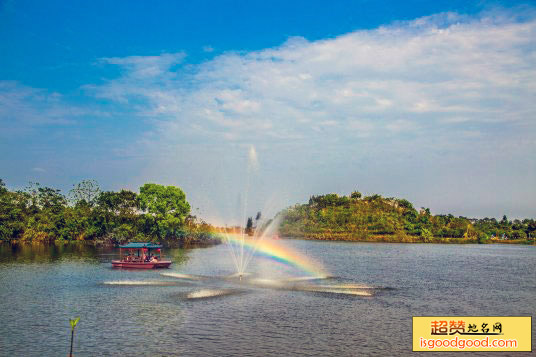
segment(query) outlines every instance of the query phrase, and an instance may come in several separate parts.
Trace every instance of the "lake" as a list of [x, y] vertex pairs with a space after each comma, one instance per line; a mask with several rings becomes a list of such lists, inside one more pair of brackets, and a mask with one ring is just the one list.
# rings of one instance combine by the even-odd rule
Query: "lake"
[[[0, 246], [0, 355], [29, 356], [59, 356], [68, 354], [70, 337], [69, 318], [81, 317], [75, 336], [74, 356], [121, 355], [144, 356], [281, 356], [304, 355], [327, 356], [386, 355], [411, 355], [412, 316], [427, 315], [533, 315], [536, 308], [536, 247], [515, 245], [456, 245], [355, 243], [290, 240], [281, 240], [280, 243], [304, 254], [324, 266], [336, 284], [363, 284], [381, 288], [371, 297], [315, 291], [272, 289], [222, 280], [178, 279], [160, 274], [164, 271], [128, 271], [111, 269], [110, 260], [118, 255], [115, 249], [81, 246]], [[228, 246], [219, 246], [186, 250], [172, 249], [164, 251], [174, 262], [167, 273], [225, 276], [235, 272]], [[247, 271], [267, 277], [302, 276], [304, 272], [266, 258], [254, 257]], [[529, 353], [513, 353], [521, 357]]]

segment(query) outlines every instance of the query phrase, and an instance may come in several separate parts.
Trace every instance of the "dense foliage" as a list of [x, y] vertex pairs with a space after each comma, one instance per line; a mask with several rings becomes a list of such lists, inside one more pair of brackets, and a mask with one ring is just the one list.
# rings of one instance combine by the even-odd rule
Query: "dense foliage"
[[404, 199], [387, 198], [377, 195], [362, 197], [361, 193], [355, 191], [349, 196], [340, 196], [336, 194], [329, 194], [318, 196], [312, 196], [307, 204], [298, 204], [279, 213], [280, 225], [280, 233], [285, 236], [319, 239], [366, 240], [375, 240], [409, 242], [417, 241], [428, 242], [456, 242], [465, 241], [469, 242], [506, 241], [518, 240], [533, 241], [536, 234], [536, 220], [530, 219], [509, 221], [505, 215], [500, 221], [494, 218], [474, 219], [450, 215], [432, 215], [427, 207], [417, 211], [410, 202]]
[[[190, 206], [183, 191], [178, 187], [148, 183], [141, 186], [139, 194], [128, 190], [115, 191], [101, 191], [96, 181], [84, 181], [74, 186], [67, 199], [59, 190], [32, 183], [24, 190], [10, 192], [0, 178], [0, 241], [50, 242], [55, 241], [87, 241], [115, 243], [129, 241], [157, 241], [184, 244], [213, 242], [212, 234], [220, 230], [190, 215]], [[406, 199], [386, 198], [379, 195], [364, 196], [355, 190], [349, 197], [332, 194], [312, 196], [307, 204], [299, 204], [282, 211], [278, 215], [280, 226], [279, 231], [281, 236], [336, 240], [370, 240], [412, 242], [477, 242], [481, 243], [494, 241], [509, 242], [533, 242], [536, 231], [536, 219], [510, 220], [505, 216], [500, 220], [493, 218], [475, 219], [450, 215], [432, 215], [429, 209], [423, 208], [418, 211]], [[255, 218], [248, 218], [246, 233], [252, 234], [260, 217], [260, 211]]]
[[30, 241], [34, 242], [71, 241], [123, 242], [128, 240], [151, 241], [162, 241], [183, 243], [208, 241], [212, 227], [190, 215], [190, 206], [183, 191], [178, 187], [148, 183], [142, 186], [139, 194], [128, 190], [115, 191], [101, 191], [95, 181], [84, 181], [74, 186], [70, 193], [69, 201], [59, 190], [32, 183], [23, 191], [9, 191], [0, 178], [0, 241]]

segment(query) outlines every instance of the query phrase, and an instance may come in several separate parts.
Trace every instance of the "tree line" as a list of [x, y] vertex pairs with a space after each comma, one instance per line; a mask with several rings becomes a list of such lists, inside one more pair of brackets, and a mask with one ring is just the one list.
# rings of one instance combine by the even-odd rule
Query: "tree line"
[[[118, 243], [128, 241], [156, 241], [183, 244], [211, 244], [219, 241], [213, 236], [220, 232], [240, 233], [242, 227], [222, 228], [214, 227], [192, 215], [190, 206], [182, 189], [178, 187], [147, 183], [141, 186], [138, 193], [129, 190], [111, 191], [102, 191], [95, 180], [86, 180], [76, 184], [66, 197], [60, 190], [32, 183], [24, 190], [10, 191], [0, 178], [0, 241], [16, 241], [49, 243], [55, 241], [85, 241]], [[348, 196], [333, 194], [312, 196], [308, 203], [295, 205], [280, 212], [276, 217], [279, 221], [279, 233], [283, 236], [319, 239], [356, 240], [375, 240], [409, 242], [469, 242], [514, 241], [534, 243], [536, 232], [536, 219], [508, 220], [505, 215], [499, 220], [492, 218], [475, 219], [451, 215], [432, 215], [429, 208], [416, 209], [408, 200], [378, 195], [363, 196], [360, 192], [355, 191]], [[259, 211], [256, 217], [249, 217], [244, 232], [252, 236], [261, 216]]]
[[300, 237], [318, 239], [363, 240], [375, 240], [409, 242], [479, 242], [506, 241], [533, 242], [536, 234], [536, 219], [510, 220], [505, 216], [500, 220], [493, 218], [474, 219], [450, 214], [432, 215], [429, 208], [416, 209], [407, 199], [387, 198], [377, 194], [363, 197], [360, 192], [355, 191], [347, 197], [331, 194], [312, 196], [308, 203], [295, 205], [279, 213], [281, 235], [291, 237]]
[[63, 195], [60, 190], [32, 183], [24, 190], [12, 191], [7, 188], [4, 181], [0, 178], [0, 241], [17, 241], [49, 243], [55, 241], [88, 241], [118, 243], [126, 241], [156, 241], [175, 242], [180, 244], [193, 243], [210, 243], [214, 228], [207, 223], [191, 215], [191, 208], [182, 189], [178, 187], [147, 183], [141, 186], [138, 193], [129, 190], [111, 191], [102, 191], [95, 180], [86, 180], [74, 185], [68, 196]]

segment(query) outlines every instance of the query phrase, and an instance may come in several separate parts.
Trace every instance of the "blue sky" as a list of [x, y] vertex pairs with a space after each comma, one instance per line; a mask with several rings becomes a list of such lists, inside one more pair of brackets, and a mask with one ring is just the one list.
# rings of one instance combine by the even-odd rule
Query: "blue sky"
[[[489, 216], [536, 217], [536, 143], [535, 102], [536, 22], [534, 2], [446, 1], [182, 1], [156, 2], [55, 1], [41, 2], [0, 0], [0, 175], [12, 189], [22, 188], [31, 180], [68, 191], [73, 184], [88, 178], [97, 179], [103, 189], [137, 188], [148, 181], [181, 186], [198, 215], [216, 223], [230, 223], [240, 217], [238, 201], [247, 199], [248, 211], [262, 210], [270, 214], [293, 203], [306, 201], [310, 195], [333, 192], [347, 194], [354, 190], [407, 198], [418, 206], [430, 207], [433, 212], [480, 217]], [[254, 149], [259, 164], [248, 168], [248, 156]]]

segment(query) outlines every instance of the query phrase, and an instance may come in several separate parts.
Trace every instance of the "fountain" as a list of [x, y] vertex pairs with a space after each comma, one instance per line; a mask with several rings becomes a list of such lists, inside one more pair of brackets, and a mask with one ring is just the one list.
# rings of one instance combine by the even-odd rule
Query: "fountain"
[[[334, 277], [329, 276], [322, 265], [279, 241], [273, 238], [279, 224], [277, 217], [268, 224], [263, 217], [261, 221], [258, 214], [256, 228], [249, 232], [242, 228], [237, 232], [230, 233], [226, 231], [221, 234], [221, 239], [228, 248], [231, 259], [234, 264], [236, 272], [230, 275], [217, 277], [168, 273], [162, 273], [163, 276], [173, 277], [184, 280], [212, 282], [216, 280], [236, 284], [241, 288], [250, 287], [269, 289], [302, 291], [314, 293], [344, 294], [355, 296], [372, 296], [378, 288], [370, 286], [347, 283], [335, 284], [329, 282], [337, 282]], [[248, 267], [254, 256], [259, 256], [295, 269], [307, 275], [305, 276], [279, 278], [275, 279], [255, 276], [247, 272]], [[254, 145], [249, 147], [248, 159], [244, 197], [242, 204], [242, 222], [246, 222], [248, 197], [250, 192], [251, 176], [259, 167], [257, 155]], [[209, 298], [228, 295], [239, 291], [226, 288], [210, 289], [203, 288], [186, 295], [187, 299]], [[320, 281], [328, 282], [322, 285], [316, 283]]]
[[[277, 290], [298, 291], [321, 294], [342, 294], [350, 296], [369, 297], [374, 295], [380, 288], [361, 284], [349, 283], [328, 274], [323, 266], [309, 257], [292, 248], [281, 240], [272, 238], [276, 235], [279, 222], [277, 217], [269, 222], [257, 215], [255, 228], [248, 232], [243, 228], [231, 233], [227, 231], [222, 232], [219, 237], [228, 249], [232, 261], [236, 270], [234, 273], [222, 276], [193, 275], [175, 272], [163, 272], [161, 276], [177, 279], [182, 282], [181, 286], [200, 285], [198, 289], [179, 295], [186, 299], [201, 299], [221, 297], [244, 292], [248, 290], [268, 289]], [[278, 264], [291, 269], [294, 276], [279, 276], [275, 277], [271, 274], [253, 274], [247, 270], [254, 256], [264, 259], [268, 259], [271, 267]], [[241, 204], [242, 222], [246, 222], [247, 205], [250, 188], [250, 175], [259, 168], [256, 149], [252, 145], [249, 149], [244, 198]], [[178, 285], [168, 281], [111, 281], [103, 283], [107, 285], [124, 286], [156, 285], [169, 286]]]

